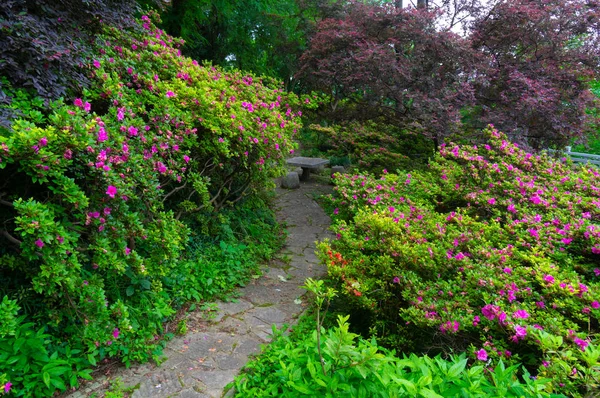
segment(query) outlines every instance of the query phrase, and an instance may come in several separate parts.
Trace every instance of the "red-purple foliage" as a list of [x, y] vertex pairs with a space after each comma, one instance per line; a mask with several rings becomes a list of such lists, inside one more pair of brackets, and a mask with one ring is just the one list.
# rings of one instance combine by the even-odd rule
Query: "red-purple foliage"
[[586, 114], [586, 108], [593, 106], [593, 97], [588, 88], [587, 82], [596, 75], [600, 59], [599, 23], [600, 3], [596, 1], [536, 0], [510, 0], [498, 4], [487, 14], [474, 21], [471, 36], [472, 47], [481, 58], [474, 83], [476, 103], [479, 107], [476, 113], [480, 127], [492, 123], [511, 134], [512, 138], [538, 148], [546, 147], [551, 143], [567, 145], [571, 138], [575, 138], [585, 133], [591, 122], [591, 115]]
[[[343, 18], [322, 21], [308, 51], [303, 55], [298, 75], [310, 86], [328, 91], [337, 100], [345, 99], [356, 103], [353, 118], [361, 120], [384, 116], [393, 124], [412, 132], [419, 132], [437, 141], [463, 127], [478, 129], [491, 122], [508, 133], [513, 140], [535, 147], [566, 144], [570, 139], [584, 136], [592, 121], [586, 109], [595, 105], [587, 85], [599, 64], [598, 21], [599, 7], [597, 1], [535, 0], [508, 0], [498, 4], [485, 14], [475, 7], [472, 14], [475, 18], [469, 36], [460, 36], [442, 27], [441, 20], [447, 21], [440, 9], [400, 9], [390, 5], [367, 5], [357, 2], [350, 3]], [[338, 107], [331, 118], [348, 117], [348, 112], [341, 112]], [[456, 15], [466, 14], [464, 7]]]

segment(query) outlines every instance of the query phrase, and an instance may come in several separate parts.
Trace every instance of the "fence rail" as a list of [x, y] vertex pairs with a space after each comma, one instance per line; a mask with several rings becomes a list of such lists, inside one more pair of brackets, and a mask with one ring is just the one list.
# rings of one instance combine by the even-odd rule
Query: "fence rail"
[[574, 163], [592, 164], [600, 166], [600, 155], [588, 154], [587, 153], [575, 152], [570, 151], [570, 148], [567, 147], [567, 150], [563, 151], [550, 150], [547, 152], [554, 154], [564, 155], [569, 157]]

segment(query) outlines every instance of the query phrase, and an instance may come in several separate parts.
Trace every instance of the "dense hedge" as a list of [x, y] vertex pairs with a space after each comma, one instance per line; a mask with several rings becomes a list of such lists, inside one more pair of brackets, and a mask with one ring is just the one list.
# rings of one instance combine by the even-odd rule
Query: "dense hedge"
[[330, 277], [354, 309], [360, 309], [372, 319], [368, 326], [387, 344], [402, 350], [440, 352], [468, 350], [475, 362], [521, 362], [538, 375], [553, 378], [552, 390], [576, 395], [599, 387], [597, 336], [600, 313], [600, 171], [592, 167], [575, 167], [567, 161], [524, 152], [494, 129], [486, 131], [487, 142], [478, 146], [445, 144], [427, 172], [387, 174], [377, 179], [368, 175], [336, 176], [336, 193], [332, 200], [337, 239], [320, 243], [320, 257], [327, 263]]
[[[179, 42], [158, 29], [144, 16], [136, 29], [122, 30], [106, 26], [95, 42], [93, 53], [81, 72], [93, 83], [80, 97], [65, 103], [57, 100], [48, 108], [22, 90], [10, 89], [25, 117], [0, 130], [0, 294], [4, 296], [0, 309], [0, 374], [5, 373], [18, 395], [42, 395], [77, 384], [77, 377], [88, 377], [87, 368], [103, 358], [117, 356], [127, 364], [155, 357], [160, 353], [162, 323], [175, 312], [173, 306], [185, 300], [204, 298], [214, 280], [211, 269], [231, 266], [231, 278], [219, 282], [232, 287], [242, 275], [233, 271], [247, 257], [268, 252], [269, 248], [250, 250], [242, 243], [202, 246], [208, 233], [232, 236], [240, 214], [231, 213], [234, 204], [240, 203], [256, 224], [237, 237], [249, 234], [259, 241], [274, 232], [274, 225], [257, 196], [283, 169], [284, 155], [293, 150], [291, 137], [299, 126], [296, 96], [284, 94], [276, 81], [200, 64], [180, 55]], [[183, 254], [191, 234], [197, 255]], [[212, 264], [220, 258], [224, 264]]]

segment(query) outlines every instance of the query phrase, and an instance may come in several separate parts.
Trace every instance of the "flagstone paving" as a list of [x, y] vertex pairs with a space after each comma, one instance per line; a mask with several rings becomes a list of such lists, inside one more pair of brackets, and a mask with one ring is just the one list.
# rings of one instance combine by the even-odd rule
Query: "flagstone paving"
[[303, 295], [307, 292], [300, 288], [306, 278], [322, 276], [326, 271], [315, 256], [315, 242], [331, 235], [327, 229], [331, 220], [314, 200], [315, 195], [331, 192], [331, 187], [316, 181], [301, 182], [299, 189], [292, 190], [276, 189], [277, 221], [286, 223], [288, 234], [285, 246], [277, 259], [267, 265], [261, 278], [254, 279], [239, 291], [239, 298], [234, 302], [216, 302], [218, 309], [212, 312], [200, 311], [190, 314], [187, 320], [188, 333], [169, 342], [164, 352], [167, 359], [158, 366], [154, 364], [143, 364], [128, 369], [120, 368], [85, 385], [79, 391], [69, 394], [69, 398], [102, 397], [116, 378], [120, 379], [125, 387], [136, 386], [131, 397], [138, 398], [161, 397], [198, 398], [216, 398], [232, 395], [233, 391], [224, 391], [225, 386], [232, 381], [253, 354], [259, 353], [261, 345], [269, 342], [273, 325], [280, 327], [293, 324], [306, 305]]

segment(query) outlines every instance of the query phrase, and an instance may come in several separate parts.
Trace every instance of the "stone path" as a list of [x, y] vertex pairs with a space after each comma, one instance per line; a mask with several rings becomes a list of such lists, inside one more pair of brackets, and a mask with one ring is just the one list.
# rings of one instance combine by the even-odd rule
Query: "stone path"
[[301, 183], [299, 190], [283, 190], [277, 187], [277, 219], [287, 224], [288, 237], [279, 259], [271, 262], [261, 278], [253, 280], [245, 287], [240, 289], [240, 298], [235, 302], [225, 303], [220, 301], [212, 319], [206, 319], [206, 312], [195, 312], [188, 317], [188, 334], [172, 340], [164, 351], [167, 360], [160, 365], [146, 364], [119, 370], [113, 374], [94, 381], [68, 396], [74, 398], [104, 395], [113, 379], [120, 378], [125, 386], [136, 386], [132, 398], [161, 397], [202, 398], [216, 398], [233, 395], [233, 391], [224, 391], [224, 387], [231, 382], [248, 360], [250, 355], [260, 352], [260, 346], [269, 341], [273, 325], [292, 324], [307, 305], [302, 297], [306, 291], [300, 287], [308, 277], [322, 276], [325, 272], [314, 253], [316, 241], [331, 236], [327, 229], [330, 222], [328, 217], [313, 199], [313, 195], [332, 191], [330, 187], [315, 181]]

